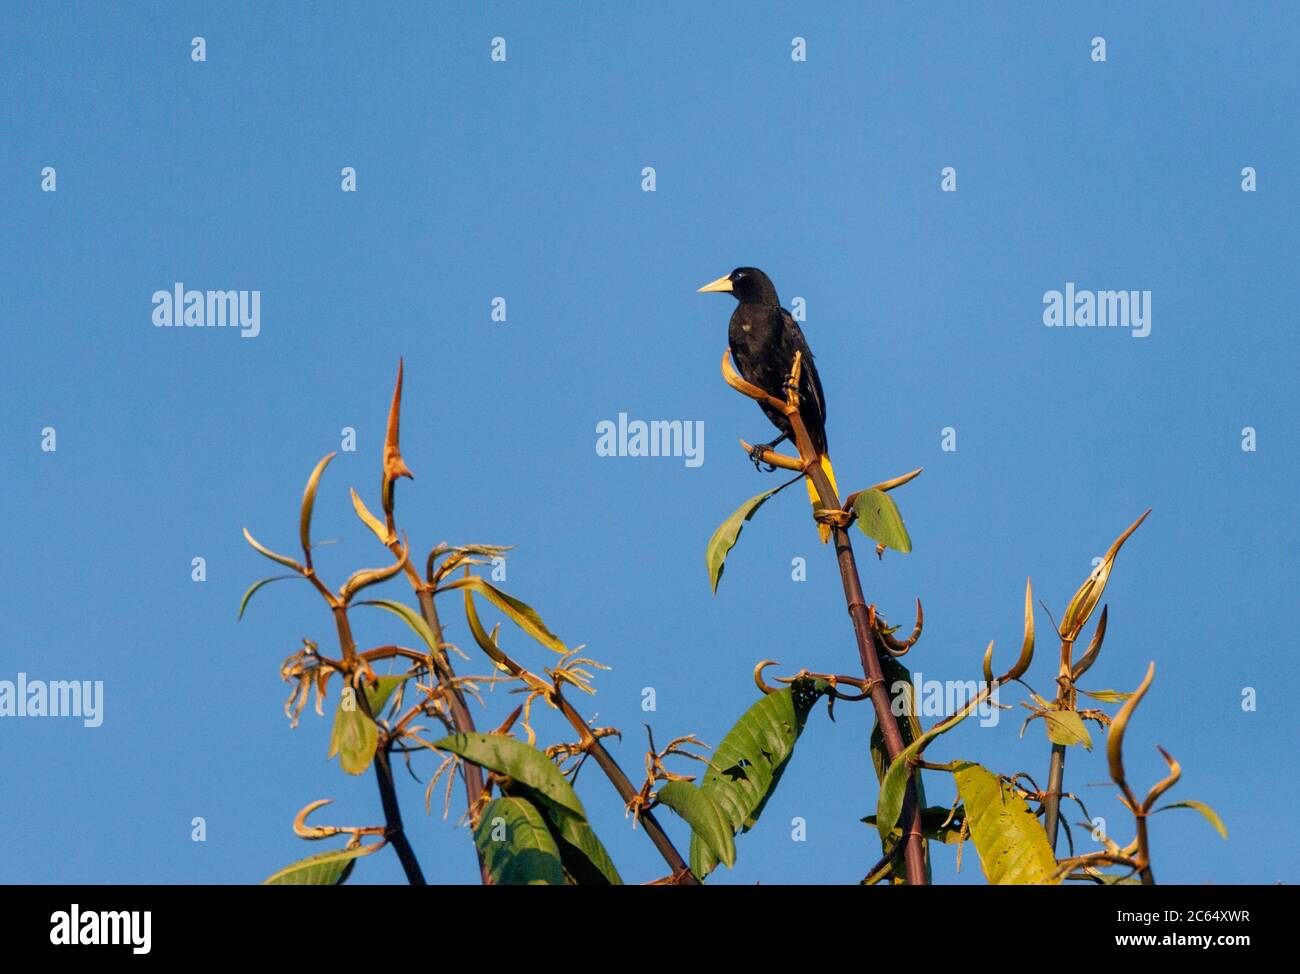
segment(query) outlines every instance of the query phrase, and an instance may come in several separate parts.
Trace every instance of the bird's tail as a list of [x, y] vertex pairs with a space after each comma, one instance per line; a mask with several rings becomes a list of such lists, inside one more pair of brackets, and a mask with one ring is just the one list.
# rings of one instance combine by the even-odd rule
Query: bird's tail
[[[820, 464], [837, 496], [839, 491], [831, 463], [828, 455], [822, 454], [820, 458]], [[817, 491], [811, 478], [805, 478], [810, 501], [814, 510], [824, 508], [828, 505], [821, 502]], [[818, 530], [822, 543], [828, 542], [832, 534], [830, 525], [823, 523], [818, 523]]]

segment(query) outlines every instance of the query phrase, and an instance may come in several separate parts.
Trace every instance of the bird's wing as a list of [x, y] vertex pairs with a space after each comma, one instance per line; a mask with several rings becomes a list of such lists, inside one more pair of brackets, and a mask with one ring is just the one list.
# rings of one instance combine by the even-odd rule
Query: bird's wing
[[784, 307], [781, 311], [790, 346], [790, 359], [795, 351], [801, 352], [801, 373], [800, 392], [801, 400], [808, 402], [819, 417], [824, 428], [826, 416], [826, 408], [822, 386], [818, 372], [815, 366], [812, 352], [798, 324]]

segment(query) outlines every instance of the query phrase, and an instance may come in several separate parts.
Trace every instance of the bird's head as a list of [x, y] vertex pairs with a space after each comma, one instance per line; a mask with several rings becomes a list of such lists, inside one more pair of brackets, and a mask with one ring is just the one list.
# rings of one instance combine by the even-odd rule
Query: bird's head
[[729, 292], [740, 302], [754, 302], [779, 306], [779, 301], [774, 285], [764, 272], [754, 267], [739, 267], [727, 275], [709, 283], [698, 289], [700, 293], [709, 292]]

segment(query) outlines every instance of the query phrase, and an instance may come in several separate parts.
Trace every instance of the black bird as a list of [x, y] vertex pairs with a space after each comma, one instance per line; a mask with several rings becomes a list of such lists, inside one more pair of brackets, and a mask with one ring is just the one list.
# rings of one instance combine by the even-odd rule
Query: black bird
[[[728, 337], [732, 358], [742, 378], [776, 398], [783, 399], [796, 352], [801, 352], [800, 415], [832, 486], [838, 491], [827, 452], [825, 425], [826, 409], [822, 387], [810, 347], [792, 315], [782, 307], [774, 285], [764, 272], [753, 267], [741, 267], [701, 288], [699, 292], [730, 292], [739, 302], [730, 320]], [[759, 403], [760, 407], [781, 434], [775, 441], [756, 446], [751, 455], [757, 467], [762, 449], [771, 449], [794, 434], [791, 425], [783, 413], [767, 403]], [[807, 479], [807, 488], [814, 507], [820, 507], [813, 482]], [[822, 523], [819, 527], [823, 542], [830, 537], [830, 528]]]

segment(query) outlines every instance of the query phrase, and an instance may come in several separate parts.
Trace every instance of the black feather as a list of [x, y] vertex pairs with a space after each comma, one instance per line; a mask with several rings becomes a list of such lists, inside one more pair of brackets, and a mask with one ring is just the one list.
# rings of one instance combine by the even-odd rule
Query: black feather
[[[789, 377], [796, 351], [801, 353], [800, 414], [815, 448], [820, 455], [827, 452], [825, 425], [826, 409], [822, 387], [811, 350], [800, 328], [789, 312], [782, 308], [775, 287], [763, 272], [753, 268], [739, 268], [731, 274], [734, 295], [739, 302], [730, 320], [729, 341], [732, 357], [738, 371], [743, 378], [778, 399], [786, 398], [785, 384]], [[759, 403], [760, 407], [777, 429], [793, 438], [790, 424], [783, 413], [766, 403]]]

